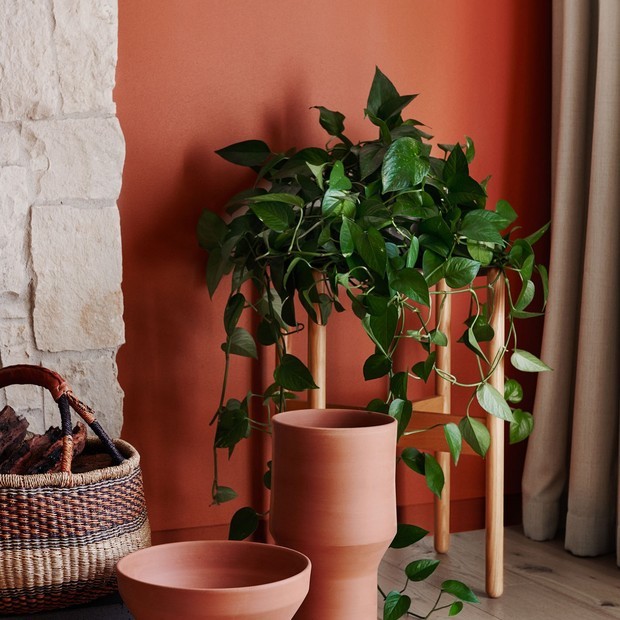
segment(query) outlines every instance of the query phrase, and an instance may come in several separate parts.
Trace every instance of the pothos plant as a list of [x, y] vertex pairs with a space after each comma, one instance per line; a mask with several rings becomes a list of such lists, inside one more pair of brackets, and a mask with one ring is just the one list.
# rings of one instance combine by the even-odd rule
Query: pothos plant
[[[211, 296], [228, 273], [230, 288], [224, 313], [225, 367], [221, 396], [215, 415], [213, 502], [217, 504], [236, 498], [236, 491], [219, 483], [218, 450], [225, 449], [231, 456], [236, 445], [254, 430], [270, 433], [270, 415], [286, 408], [286, 402], [298, 392], [318, 387], [305, 364], [287, 350], [287, 336], [303, 329], [305, 319], [326, 324], [332, 312], [352, 311], [375, 347], [362, 368], [365, 380], [385, 378], [386, 392], [369, 402], [367, 408], [397, 418], [399, 437], [407, 434], [413, 405], [408, 396], [411, 381], [427, 381], [434, 372], [453, 384], [470, 388], [470, 398], [462, 422], [443, 426], [453, 461], [458, 462], [463, 440], [484, 457], [491, 441], [486, 427], [470, 415], [470, 407], [475, 401], [487, 412], [509, 422], [511, 443], [526, 438], [534, 425], [531, 414], [517, 407], [524, 394], [517, 380], [508, 377], [502, 394], [489, 383], [492, 373], [507, 351], [516, 370], [536, 372], [549, 369], [541, 360], [518, 346], [515, 320], [541, 315], [528, 309], [537, 290], [533, 279], [537, 273], [545, 305], [547, 293], [547, 271], [535, 262], [533, 245], [545, 233], [547, 226], [524, 238], [517, 238], [516, 213], [507, 201], [500, 200], [493, 209], [487, 209], [486, 179], [480, 182], [471, 177], [469, 166], [475, 155], [474, 142], [468, 137], [463, 144], [437, 144], [434, 150], [421, 122], [401, 117], [416, 95], [400, 95], [390, 80], [377, 68], [364, 114], [379, 132], [376, 138], [355, 143], [345, 135], [345, 115], [318, 105], [319, 123], [330, 137], [326, 145], [274, 153], [264, 141], [250, 139], [216, 151], [226, 161], [253, 169], [257, 175], [253, 186], [229, 199], [225, 220], [213, 210], [203, 211], [198, 226], [199, 243], [208, 253], [206, 280]], [[437, 348], [447, 346], [451, 334], [441, 331], [444, 302], [447, 295], [462, 295], [470, 302], [459, 343], [470, 350], [480, 374], [477, 381], [462, 382], [436, 365]], [[276, 349], [273, 381], [262, 394], [249, 393], [241, 398], [227, 398], [227, 382], [232, 356], [257, 357], [257, 344]], [[508, 305], [506, 339], [495, 358], [488, 359], [484, 344], [495, 337], [490, 323], [492, 296], [478, 294], [491, 285], [476, 276], [489, 267], [506, 283]], [[400, 457], [409, 468], [424, 475], [431, 491], [440, 496], [444, 481], [442, 470], [432, 456], [407, 447]], [[385, 620], [402, 616], [425, 617], [441, 608], [438, 601], [426, 616], [414, 612], [404, 591], [385, 594]], [[231, 523], [230, 538], [246, 538], [256, 529], [261, 515], [248, 506], [237, 511]], [[460, 599], [447, 606], [452, 616], [476, 596], [463, 583], [447, 581], [442, 589]], [[419, 342], [424, 360], [399, 367], [395, 353], [405, 339]], [[407, 581], [421, 581], [433, 572], [438, 562], [418, 559], [406, 567]], [[415, 542], [427, 532], [411, 525], [400, 525], [392, 547], [404, 547]], [[259, 316], [255, 335], [238, 324], [245, 310]], [[253, 400], [266, 409], [266, 416], [253, 416]], [[299, 304], [304, 309], [304, 319], [298, 316]], [[269, 469], [264, 480], [269, 487]]]

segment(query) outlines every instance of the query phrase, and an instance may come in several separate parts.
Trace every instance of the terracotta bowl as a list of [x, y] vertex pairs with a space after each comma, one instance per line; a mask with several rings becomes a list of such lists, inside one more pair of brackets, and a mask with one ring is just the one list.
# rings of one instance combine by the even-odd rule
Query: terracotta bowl
[[240, 541], [193, 541], [158, 545], [132, 553], [119, 561], [116, 568], [120, 594], [128, 608], [137, 620], [290, 620], [308, 593], [311, 566], [310, 561], [305, 555], [287, 548], [273, 545]]

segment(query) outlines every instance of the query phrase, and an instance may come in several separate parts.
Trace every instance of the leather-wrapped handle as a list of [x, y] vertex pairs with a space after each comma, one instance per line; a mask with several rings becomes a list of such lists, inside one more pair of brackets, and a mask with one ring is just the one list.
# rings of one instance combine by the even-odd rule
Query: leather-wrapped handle
[[49, 391], [59, 407], [63, 440], [61, 462], [61, 471], [70, 473], [73, 454], [73, 441], [71, 420], [69, 407], [73, 408], [94, 432], [117, 464], [125, 460], [112, 441], [96, 419], [94, 413], [90, 408], [75, 397], [69, 385], [61, 375], [49, 369], [39, 366], [22, 364], [0, 368], [0, 389], [15, 384], [28, 384], [43, 387]]
[[61, 395], [69, 391], [70, 388], [66, 381], [57, 373], [44, 367], [24, 364], [4, 367], [0, 369], [0, 389], [15, 384], [27, 384], [36, 385], [48, 389], [55, 401], [58, 401]]

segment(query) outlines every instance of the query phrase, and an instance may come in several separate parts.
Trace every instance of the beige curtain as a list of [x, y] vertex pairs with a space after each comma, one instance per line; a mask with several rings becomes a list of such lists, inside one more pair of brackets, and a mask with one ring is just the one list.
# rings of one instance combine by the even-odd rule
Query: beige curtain
[[591, 556], [616, 551], [620, 566], [620, 545], [618, 475], [619, 422], [620, 221], [620, 0], [553, 0], [553, 49], [552, 224], [550, 270], [550, 294], [545, 322], [541, 356], [554, 370], [539, 376], [534, 410], [535, 430], [529, 442], [523, 481], [523, 520], [526, 535], [539, 541], [552, 538], [565, 527], [565, 548], [577, 555]]

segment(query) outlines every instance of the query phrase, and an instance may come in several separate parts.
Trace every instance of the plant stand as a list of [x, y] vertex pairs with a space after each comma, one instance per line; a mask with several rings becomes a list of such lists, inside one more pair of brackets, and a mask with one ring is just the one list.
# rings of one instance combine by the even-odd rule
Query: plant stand
[[[486, 424], [491, 437], [491, 445], [486, 456], [486, 593], [493, 598], [501, 597], [503, 591], [504, 537], [504, 421], [487, 413], [480, 421]], [[442, 429], [438, 428], [426, 432], [402, 437], [399, 442], [399, 449], [411, 446], [423, 451], [433, 452], [444, 473], [445, 482], [441, 498], [435, 497], [435, 525], [434, 542], [437, 553], [447, 553], [450, 545], [450, 455]], [[289, 405], [290, 409], [326, 408], [326, 372], [327, 338], [326, 326], [308, 320], [308, 367], [319, 388], [308, 391], [308, 402], [292, 401]], [[436, 375], [434, 396], [413, 403], [414, 412], [408, 430], [418, 430], [451, 422], [458, 423], [461, 416], [451, 413], [451, 383]], [[505, 284], [496, 269], [490, 269], [486, 276], [493, 295], [493, 312], [489, 322], [495, 334], [489, 345], [489, 355], [491, 359], [499, 352], [505, 337]], [[451, 351], [449, 346], [437, 348], [437, 366], [447, 373], [451, 372]], [[504, 369], [502, 361], [495, 370], [489, 383], [502, 393], [504, 384]], [[442, 316], [445, 331], [449, 331], [451, 318], [451, 296], [447, 295]], [[464, 442], [462, 455], [474, 455], [473, 450]], [[337, 404], [329, 407], [343, 408], [347, 405]], [[437, 287], [446, 286], [443, 280]]]

